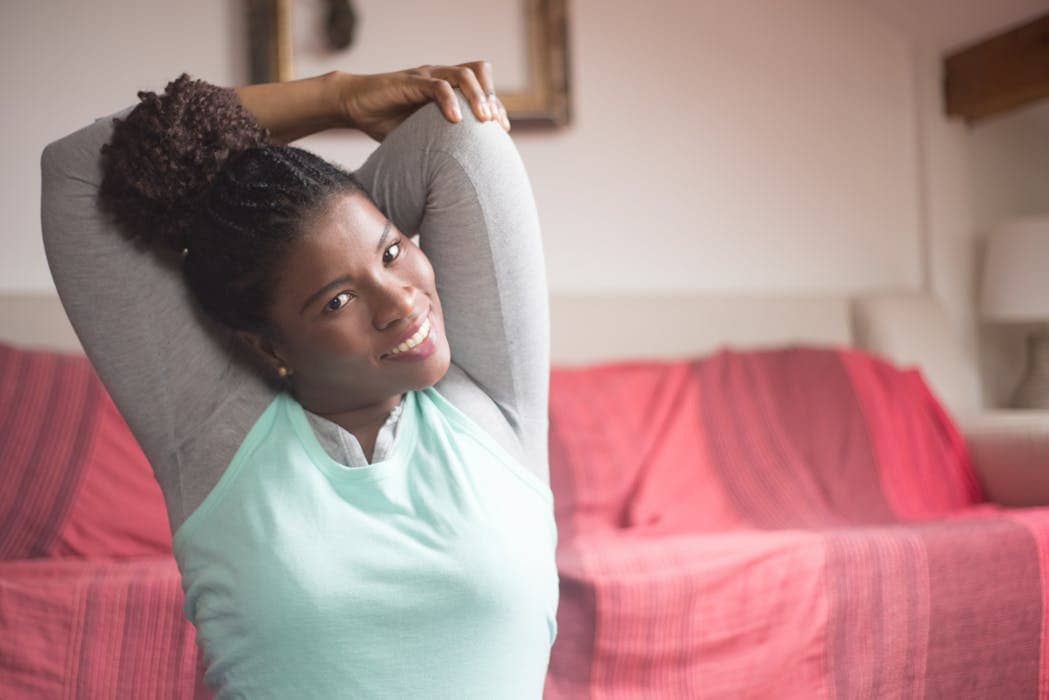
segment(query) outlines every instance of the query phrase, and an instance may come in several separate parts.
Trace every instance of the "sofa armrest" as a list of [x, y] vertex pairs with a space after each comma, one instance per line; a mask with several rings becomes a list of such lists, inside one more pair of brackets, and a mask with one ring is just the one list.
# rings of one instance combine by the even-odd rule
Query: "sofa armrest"
[[966, 440], [974, 469], [983, 486], [988, 501], [1011, 507], [1020, 507], [1049, 505], [1049, 411], [995, 411], [975, 415], [959, 421], [959, 426]]

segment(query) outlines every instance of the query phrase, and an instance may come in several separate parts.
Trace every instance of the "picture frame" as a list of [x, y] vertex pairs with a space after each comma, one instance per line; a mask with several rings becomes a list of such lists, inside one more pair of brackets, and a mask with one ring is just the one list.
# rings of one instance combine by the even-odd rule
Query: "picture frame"
[[[449, 65], [501, 56], [493, 65], [496, 90], [514, 127], [563, 127], [571, 124], [572, 114], [567, 10], [568, 0], [505, 0], [501, 2], [426, 3], [405, 1], [398, 14], [386, 11], [398, 4], [373, 0], [377, 4], [360, 9], [368, 0], [247, 0], [250, 77], [252, 84], [293, 80], [337, 69], [363, 73], [387, 72], [422, 65]], [[345, 49], [331, 49], [325, 40], [326, 33], [335, 31], [346, 41], [354, 31], [360, 36]], [[394, 46], [388, 37], [402, 34], [418, 37], [412, 46]], [[455, 47], [457, 58], [442, 58], [441, 50], [424, 46], [432, 34], [435, 47]], [[338, 4], [342, 16], [334, 19], [327, 12]], [[477, 21], [482, 21], [483, 33], [476, 34]], [[356, 6], [354, 15], [346, 12]], [[423, 57], [412, 52], [426, 52]]]

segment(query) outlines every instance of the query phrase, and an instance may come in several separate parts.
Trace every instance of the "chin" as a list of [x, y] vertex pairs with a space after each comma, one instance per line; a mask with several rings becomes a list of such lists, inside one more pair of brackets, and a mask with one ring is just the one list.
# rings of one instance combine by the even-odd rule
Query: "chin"
[[434, 367], [428, 368], [431, 379], [425, 388], [434, 385], [442, 379], [446, 374], [450, 365], [450, 351], [445, 343], [443, 350], [439, 350], [431, 359], [434, 359]]
[[421, 390], [435, 385], [446, 375], [450, 365], [450, 352], [447, 345], [440, 348], [425, 362], [417, 366], [415, 372], [417, 379], [409, 388], [415, 390]]

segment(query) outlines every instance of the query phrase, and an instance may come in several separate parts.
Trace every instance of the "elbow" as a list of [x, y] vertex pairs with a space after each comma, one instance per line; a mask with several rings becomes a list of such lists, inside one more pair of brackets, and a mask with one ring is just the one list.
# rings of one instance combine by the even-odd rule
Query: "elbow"
[[51, 227], [49, 223], [49, 213], [55, 209], [58, 192], [66, 178], [65, 168], [62, 161], [62, 151], [61, 140], [49, 143], [42, 151], [40, 157], [41, 199], [41, 213], [43, 234], [46, 242]]
[[74, 161], [78, 148], [68, 140], [67, 136], [45, 145], [40, 155], [40, 210], [41, 232], [45, 252], [50, 262], [57, 248], [64, 247], [62, 240], [69, 237], [71, 232], [85, 225], [89, 213], [84, 207], [85, 197], [93, 189], [83, 175], [82, 170]]
[[59, 164], [60, 160], [59, 155], [59, 141], [52, 141], [45, 146], [40, 155], [40, 169], [43, 188], [46, 191], [48, 185], [60, 171]]
[[50, 228], [48, 220], [48, 212], [52, 207], [52, 203], [56, 180], [59, 176], [58, 157], [56, 151], [56, 142], [50, 142], [41, 152], [40, 159], [41, 195], [40, 193], [42, 234], [46, 245]]
[[101, 177], [101, 147], [110, 140], [114, 129], [114, 119], [128, 115], [134, 107], [127, 107], [110, 115], [96, 119], [91, 123], [52, 141], [43, 148], [40, 157], [41, 172], [45, 185], [68, 181], [81, 182], [96, 187]]
[[42, 198], [46, 199], [52, 195], [59, 184], [69, 178], [72, 172], [69, 161], [71, 157], [70, 146], [66, 141], [69, 137], [63, 137], [47, 144], [40, 153], [41, 190]]

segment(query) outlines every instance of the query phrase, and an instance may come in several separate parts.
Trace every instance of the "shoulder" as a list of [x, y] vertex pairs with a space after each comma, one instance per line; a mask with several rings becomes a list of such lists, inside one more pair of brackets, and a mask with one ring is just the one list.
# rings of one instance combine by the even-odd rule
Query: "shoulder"
[[481, 389], [468, 373], [453, 362], [442, 379], [433, 386], [445, 399], [484, 429], [515, 458], [527, 463], [522, 444], [521, 437], [508, 417], [494, 400]]

